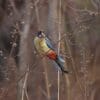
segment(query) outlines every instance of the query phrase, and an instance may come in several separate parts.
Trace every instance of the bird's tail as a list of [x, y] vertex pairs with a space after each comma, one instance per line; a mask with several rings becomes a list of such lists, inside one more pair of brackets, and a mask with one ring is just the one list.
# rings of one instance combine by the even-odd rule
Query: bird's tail
[[64, 61], [65, 63], [64, 59], [63, 59], [59, 56], [58, 55], [55, 61], [58, 65], [63, 73], [67, 73], [68, 75], [69, 71], [65, 70], [64, 67]]

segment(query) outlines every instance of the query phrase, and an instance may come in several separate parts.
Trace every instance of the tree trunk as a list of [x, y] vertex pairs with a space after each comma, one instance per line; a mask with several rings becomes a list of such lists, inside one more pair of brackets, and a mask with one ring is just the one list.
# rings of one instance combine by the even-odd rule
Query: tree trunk
[[[30, 1], [28, 0], [29, 1], [26, 0], [25, 2], [25, 6], [26, 8], [25, 9], [27, 13], [25, 13], [25, 19], [24, 17], [25, 22], [24, 26], [21, 32], [20, 33], [21, 38], [20, 39], [20, 43], [19, 58], [19, 70], [18, 68], [19, 75], [23, 75], [27, 70], [30, 64], [30, 59], [29, 46], [28, 42], [30, 27], [30, 14], [31, 12], [29, 6], [30, 8]], [[25, 85], [28, 83], [24, 81], [26, 80], [27, 81], [26, 77], [25, 77], [27, 73], [20, 79], [19, 83], [18, 81], [18, 85], [17, 89], [18, 87], [17, 96], [17, 100], [23, 100], [25, 94], [24, 94], [27, 87]]]

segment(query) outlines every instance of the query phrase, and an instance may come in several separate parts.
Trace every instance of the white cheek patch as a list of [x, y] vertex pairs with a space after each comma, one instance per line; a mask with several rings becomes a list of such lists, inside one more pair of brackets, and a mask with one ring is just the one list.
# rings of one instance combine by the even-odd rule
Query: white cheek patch
[[43, 37], [41, 36], [43, 35], [39, 35], [39, 38]]

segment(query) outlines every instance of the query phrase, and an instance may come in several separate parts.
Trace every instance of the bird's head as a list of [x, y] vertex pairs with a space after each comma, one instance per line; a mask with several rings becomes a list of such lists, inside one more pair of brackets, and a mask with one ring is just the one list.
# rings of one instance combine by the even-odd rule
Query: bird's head
[[40, 31], [36, 33], [37, 37], [40, 38], [44, 38], [45, 36], [44, 32], [42, 31]]

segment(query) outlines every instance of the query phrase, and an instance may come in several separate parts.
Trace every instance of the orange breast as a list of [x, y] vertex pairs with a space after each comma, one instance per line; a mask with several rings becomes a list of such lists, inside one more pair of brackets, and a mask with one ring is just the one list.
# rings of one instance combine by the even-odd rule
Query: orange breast
[[47, 55], [47, 57], [48, 57], [53, 60], [56, 60], [57, 56], [56, 52], [55, 52], [52, 50], [50, 50]]

